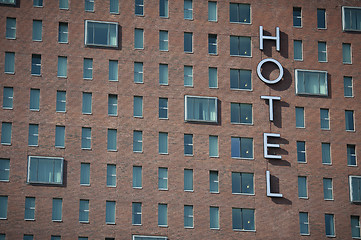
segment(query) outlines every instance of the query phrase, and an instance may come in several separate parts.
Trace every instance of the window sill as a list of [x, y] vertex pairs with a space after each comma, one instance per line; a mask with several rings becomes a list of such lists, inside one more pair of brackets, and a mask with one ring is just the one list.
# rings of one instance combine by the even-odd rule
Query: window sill
[[108, 114], [109, 117], [118, 117], [118, 115], [110, 115]]
[[218, 56], [218, 53], [207, 53], [211, 56]]
[[133, 189], [137, 189], [140, 190], [144, 188], [140, 187], [133, 187]]
[[326, 201], [334, 201], [334, 199], [323, 199]]
[[159, 226], [157, 227], [168, 228], [168, 225], [157, 225]]
[[161, 155], [169, 155], [169, 153], [158, 153]]
[[134, 226], [142, 226], [142, 224], [131, 224]]
[[11, 182], [8, 180], [0, 180], [0, 182]]
[[217, 191], [219, 192], [209, 192], [212, 194], [219, 194], [221, 192]]
[[216, 87], [209, 87], [209, 89], [219, 89], [218, 86]]
[[169, 118], [158, 118], [161, 120], [169, 120]]
[[143, 119], [143, 116], [133, 116], [134, 118]]
[[191, 51], [184, 51], [184, 53], [189, 54], [193, 54], [195, 52]]
[[195, 155], [191, 154], [184, 154], [185, 157], [193, 157]]
[[321, 163], [323, 164], [321, 165], [332, 166], [332, 163]]
[[307, 127], [297, 127], [296, 125], [296, 129], [305, 129]]
[[346, 165], [349, 167], [357, 167], [357, 165]]
[[68, 44], [70, 42], [59, 42], [57, 43], [64, 44]]
[[299, 197], [299, 199], [308, 200], [310, 198], [306, 197]]
[[251, 230], [237, 229], [233, 229], [233, 231], [242, 232], [256, 232], [256, 230]]
[[116, 188], [116, 186], [112, 186], [108, 185], [105, 187], [112, 188]]
[[88, 221], [79, 221], [79, 223], [84, 224], [90, 224], [90, 222]]
[[184, 85], [184, 87], [193, 88], [195, 87], [192, 85]]
[[193, 194], [194, 190], [184, 190], [184, 192], [192, 192]]
[[24, 219], [24, 221], [35, 221], [35, 219]]
[[194, 227], [186, 227], [186, 226], [183, 228], [188, 229], [194, 229]]
[[345, 62], [342, 63], [345, 65], [352, 65], [352, 61], [351, 63]]
[[157, 189], [160, 191], [168, 191], [168, 189]]
[[296, 163], [303, 164], [307, 164], [307, 162], [298, 162]]
[[116, 223], [114, 222], [106, 222], [107, 225], [116, 225]]
[[81, 148], [82, 150], [86, 150], [91, 151], [93, 149], [89, 148]]
[[331, 235], [333, 236], [329, 235], [326, 235], [327, 238], [336, 238], [336, 235]]
[[66, 111], [55, 111], [58, 113], [66, 113]]
[[39, 145], [27, 145], [30, 147], [39, 147]]
[[118, 150], [117, 149], [113, 150], [111, 150], [107, 149], [107, 152], [118, 152]]
[[302, 29], [304, 27], [300, 26], [292, 26], [295, 28]]
[[208, 156], [211, 158], [219, 158], [219, 156]]
[[90, 78], [83, 78], [83, 80], [89, 80], [90, 81], [94, 79]]
[[231, 157], [232, 159], [243, 160], [254, 160], [254, 158], [249, 158], [235, 157]]
[[212, 230], [220, 230], [220, 228], [209, 228]]
[[134, 151], [133, 149], [133, 153], [143, 154], [143, 151]]
[[11, 146], [13, 144], [9, 143], [1, 143], [1, 145], [7, 146]]
[[243, 193], [233, 193], [232, 191], [232, 195], [240, 195], [251, 196], [255, 196], [254, 192], [253, 194]]
[[40, 74], [31, 74], [31, 76], [36, 77], [42, 77], [42, 75]]
[[63, 146], [55, 146], [56, 149], [65, 149], [65, 147]]
[[303, 62], [303, 59], [294, 59], [294, 61], [301, 62]]
[[110, 79], [107, 81], [112, 82], [118, 82], [120, 80], [116, 79]]
[[230, 23], [239, 24], [251, 25], [252, 23], [251, 22], [247, 23], [249, 22], [234, 22], [230, 21]]
[[167, 83], [165, 84], [161, 83], [158, 85], [163, 86], [169, 86], [169, 84]]
[[52, 222], [62, 223], [64, 221], [60, 220], [52, 220]]
[[7, 220], [7, 218], [0, 218], [0, 220]]
[[242, 90], [240, 91], [249, 91], [250, 92], [254, 90], [252, 89], [240, 89], [234, 88], [230, 88], [230, 90], [234, 90], [238, 91]]
[[323, 128], [320, 129], [323, 131], [330, 131], [329, 127], [328, 129], [324, 128]]
[[83, 115], [92, 115], [92, 113], [86, 113], [82, 112]]
[[231, 124], [236, 125], [247, 125], [252, 126], [255, 124], [251, 123], [247, 123], [235, 122], [231, 122]]
[[12, 38], [8, 37], [5, 39], [12, 40], [16, 40], [16, 38]]
[[144, 50], [144, 48], [134, 48], [134, 50]]
[[28, 109], [31, 111], [35, 112], [39, 112], [41, 110], [39, 109]]
[[252, 55], [232, 55], [230, 54], [231, 57], [239, 57], [252, 58]]
[[15, 75], [15, 72], [4, 72], [5, 74], [14, 75]]
[[357, 132], [354, 130], [346, 130], [346, 132]]
[[57, 76], [58, 78], [67, 79], [67, 76]]
[[327, 28], [317, 28], [317, 30], [327, 30]]

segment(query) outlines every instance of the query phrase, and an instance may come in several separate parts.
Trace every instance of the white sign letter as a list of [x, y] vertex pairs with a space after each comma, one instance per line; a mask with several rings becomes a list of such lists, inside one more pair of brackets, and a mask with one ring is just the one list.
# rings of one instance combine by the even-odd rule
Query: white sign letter
[[270, 172], [268, 171], [266, 171], [266, 175], [267, 191], [267, 196], [270, 197], [276, 197], [281, 198], [284, 196], [280, 193], [271, 193], [271, 187], [270, 176]]
[[[271, 58], [267, 58], [269, 59], [264, 59], [260, 62], [259, 63], [257, 67], [257, 73], [259, 78], [264, 82], [269, 84], [273, 84], [277, 83], [282, 79], [284, 72], [282, 65], [276, 60]], [[276, 64], [279, 69], [279, 75], [275, 80], [271, 80], [264, 78], [261, 72], [261, 68], [264, 63], [266, 63], [267, 62], [272, 62]]]
[[279, 27], [276, 27], [276, 37], [268, 36], [264, 36], [263, 33], [263, 26], [260, 26], [259, 31], [260, 31], [259, 36], [260, 34], [260, 50], [263, 50], [263, 41], [264, 39], [271, 40], [275, 40], [276, 42], [276, 50], [279, 51], [280, 51], [280, 32]]
[[273, 121], [273, 100], [280, 100], [281, 98], [282, 97], [268, 96], [261, 96], [261, 99], [268, 99], [269, 101], [269, 113], [270, 119], [268, 120]]
[[278, 155], [276, 155], [268, 154], [268, 148], [279, 148], [280, 146], [281, 145], [277, 144], [268, 143], [268, 137], [275, 137], [280, 138], [280, 134], [270, 133], [264, 133], [264, 158], [278, 159], [282, 159], [282, 156]]

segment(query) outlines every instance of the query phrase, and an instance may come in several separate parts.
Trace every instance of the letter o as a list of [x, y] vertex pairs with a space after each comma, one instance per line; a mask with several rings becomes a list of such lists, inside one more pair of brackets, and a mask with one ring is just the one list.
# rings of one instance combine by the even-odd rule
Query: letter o
[[[271, 58], [267, 58], [269, 59], [264, 59], [260, 62], [259, 63], [257, 67], [257, 74], [260, 79], [264, 82], [270, 84], [275, 84], [279, 82], [282, 79], [284, 72], [282, 65], [276, 60]], [[261, 68], [264, 63], [266, 63], [267, 62], [274, 62], [272, 63], [276, 64], [280, 71], [279, 75], [275, 80], [271, 80], [264, 78], [261, 72]]]

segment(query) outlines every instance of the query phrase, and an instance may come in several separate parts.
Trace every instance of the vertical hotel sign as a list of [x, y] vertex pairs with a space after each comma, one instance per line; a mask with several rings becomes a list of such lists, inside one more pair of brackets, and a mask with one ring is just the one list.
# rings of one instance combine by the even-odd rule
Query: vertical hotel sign
[[[257, 70], [257, 74], [260, 79], [264, 82], [268, 84], [276, 84], [282, 79], [284, 72], [282, 65], [276, 60], [272, 58], [267, 58], [258, 63]], [[276, 138], [280, 138], [280, 134], [276, 133], [263, 133], [264, 154], [264, 158], [269, 159], [282, 159], [282, 156], [278, 155], [271, 154], [267, 151], [271, 148], [279, 148], [280, 146], [279, 144], [269, 143], [268, 140], [269, 137]], [[278, 67], [279, 71], [279, 76], [275, 80], [271, 80], [266, 78], [262, 75], [261, 69], [264, 63], [273, 63]], [[263, 26], [259, 26], [260, 50], [263, 50], [264, 40], [269, 40], [276, 41], [276, 50], [280, 52], [280, 32], [279, 27], [276, 27], [276, 36], [263, 36]], [[262, 99], [268, 100], [269, 104], [269, 121], [273, 121], [274, 117], [273, 116], [273, 109], [274, 101], [278, 101], [282, 98], [278, 96], [261, 96], [261, 100]], [[267, 195], [269, 197], [276, 197], [280, 198], [284, 196], [280, 193], [272, 193], [271, 188], [270, 171], [266, 171]]]

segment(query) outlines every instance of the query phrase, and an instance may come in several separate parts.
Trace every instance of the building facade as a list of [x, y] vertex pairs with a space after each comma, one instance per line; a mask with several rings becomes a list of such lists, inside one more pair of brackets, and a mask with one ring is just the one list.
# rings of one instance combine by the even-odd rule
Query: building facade
[[361, 75], [361, 2], [356, 0], [287, 1], [245, 0], [196, 1], [192, 0], [80, 0], [0, 0], [0, 115], [1, 127], [0, 164], [0, 239], [131, 239], [135, 240], [162, 239], [360, 239], [361, 197], [361, 171], [357, 157], [360, 153], [361, 88], [357, 84]]

